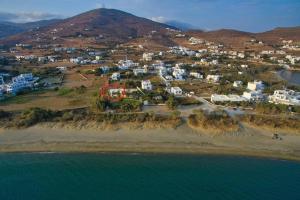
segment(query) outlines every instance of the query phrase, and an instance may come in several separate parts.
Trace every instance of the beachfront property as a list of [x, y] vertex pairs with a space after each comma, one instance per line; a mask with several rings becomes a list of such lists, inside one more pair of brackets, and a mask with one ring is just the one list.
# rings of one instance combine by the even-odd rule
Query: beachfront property
[[153, 88], [153, 87], [150, 80], [145, 80], [141, 82], [142, 89], [145, 90], [151, 91]]
[[272, 96], [271, 94], [268, 98], [270, 103], [280, 104], [296, 106], [300, 106], [300, 92], [296, 92], [292, 90], [276, 90]]
[[26, 74], [22, 74], [18, 76], [12, 78], [12, 82], [5, 85], [6, 91], [8, 93], [15, 94], [27, 88], [33, 88], [34, 85], [39, 78], [33, 76], [32, 73], [28, 73]]
[[234, 94], [228, 95], [222, 95], [215, 94], [211, 95], [211, 102], [215, 103], [230, 102], [244, 102], [249, 100], [245, 98], [245, 97], [237, 95], [232, 95]]
[[175, 96], [182, 96], [183, 94], [183, 92], [181, 88], [179, 87], [171, 87], [170, 92], [172, 94]]

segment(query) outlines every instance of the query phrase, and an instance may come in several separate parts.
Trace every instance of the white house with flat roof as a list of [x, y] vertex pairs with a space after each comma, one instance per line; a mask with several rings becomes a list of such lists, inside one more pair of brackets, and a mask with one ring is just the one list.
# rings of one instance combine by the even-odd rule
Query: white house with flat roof
[[11, 83], [7, 84], [6, 87], [6, 92], [9, 93], [15, 94], [20, 91], [26, 88], [31, 88], [35, 85], [33, 84], [39, 79], [34, 77], [33, 76], [31, 73], [26, 73], [28, 74], [22, 74], [13, 78]]
[[222, 76], [220, 75], [208, 75], [206, 78], [207, 81], [210, 82], [216, 83], [219, 82]]
[[201, 73], [195, 72], [190, 72], [190, 76], [197, 79], [203, 79], [203, 75]]
[[135, 76], [137, 76], [142, 75], [147, 73], [147, 69], [145, 68], [135, 68], [137, 69], [133, 69], [133, 72]]
[[233, 87], [237, 88], [242, 86], [243, 84], [243, 82], [241, 81], [234, 81], [233, 86]]
[[150, 80], [143, 80], [141, 83], [142, 89], [145, 90], [151, 91], [153, 88], [152, 84]]
[[243, 93], [243, 97], [247, 99], [249, 101], [260, 101], [264, 100], [265, 96], [263, 95], [261, 91], [248, 91], [250, 92], [245, 92]]
[[148, 62], [153, 60], [154, 54], [155, 53], [144, 53], [143, 56], [143, 60]]
[[232, 95], [234, 94], [228, 95], [223, 95], [213, 94], [211, 97], [211, 101], [215, 103], [220, 102], [241, 102], [248, 101], [245, 97], [237, 95]]
[[112, 74], [111, 79], [115, 81], [116, 81], [120, 80], [120, 76], [121, 78], [120, 73], [116, 72]]
[[299, 106], [300, 104], [300, 92], [296, 92], [292, 90], [276, 90], [272, 96], [271, 94], [268, 98], [270, 103], [280, 104], [289, 105]]
[[248, 82], [248, 84], [247, 89], [251, 91], [257, 91], [264, 90], [265, 86], [263, 82], [261, 81], [256, 81], [252, 82]]
[[183, 92], [181, 88], [179, 87], [171, 87], [171, 91], [170, 89], [171, 94], [175, 95], [176, 96], [182, 96]]

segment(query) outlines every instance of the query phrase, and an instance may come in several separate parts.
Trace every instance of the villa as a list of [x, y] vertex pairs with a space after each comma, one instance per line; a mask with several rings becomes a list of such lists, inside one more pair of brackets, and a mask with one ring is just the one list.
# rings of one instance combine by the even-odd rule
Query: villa
[[6, 92], [8, 93], [15, 94], [20, 91], [27, 88], [31, 88], [35, 85], [33, 84], [39, 79], [34, 77], [32, 77], [34, 76], [30, 73], [26, 74], [22, 74], [18, 76], [13, 78], [11, 83], [7, 84], [6, 87]]
[[254, 102], [258, 101], [262, 101], [266, 98], [265, 97], [262, 93], [261, 91], [250, 91], [248, 92], [244, 92], [243, 94], [244, 99], [245, 97], [248, 101], [252, 101]]
[[116, 81], [120, 80], [120, 73], [116, 72], [112, 74], [111, 79], [115, 81]]
[[270, 103], [280, 104], [289, 105], [293, 105], [299, 106], [300, 104], [300, 92], [296, 92], [292, 90], [276, 90], [273, 95], [270, 95], [269, 98], [268, 97]]
[[143, 56], [143, 61], [149, 62], [153, 60], [154, 54], [155, 53], [144, 53]]
[[175, 95], [176, 96], [182, 96], [183, 92], [181, 88], [179, 87], [171, 87], [171, 91], [170, 89], [171, 94]]
[[144, 90], [146, 90], [151, 91], [153, 88], [150, 80], [146, 80], [141, 82], [142, 88]]
[[253, 82], [249, 82], [247, 88], [248, 90], [253, 91], [259, 91], [264, 90], [265, 86], [262, 81], [255, 81]]

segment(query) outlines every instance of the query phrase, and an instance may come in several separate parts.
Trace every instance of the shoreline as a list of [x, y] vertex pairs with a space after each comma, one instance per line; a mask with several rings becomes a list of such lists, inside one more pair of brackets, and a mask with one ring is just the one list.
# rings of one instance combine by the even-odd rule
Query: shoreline
[[300, 135], [283, 134], [283, 141], [273, 140], [271, 137], [272, 133], [265, 130], [260, 130], [249, 127], [240, 132], [221, 135], [211, 135], [207, 133], [200, 133], [185, 125], [183, 125], [175, 129], [165, 128], [167, 129], [147, 129], [131, 130], [127, 129], [113, 130], [99, 130], [85, 129], [81, 130], [57, 128], [52, 128], [37, 126], [23, 130], [0, 130], [0, 153], [131, 153], [172, 154], [211, 155], [217, 155], [240, 156], [300, 161]]
[[75, 149], [83, 146], [75, 146], [72, 143], [72, 147], [67, 145], [66, 143], [62, 143], [58, 145], [56, 143], [55, 146], [56, 150], [52, 150], [54, 146], [49, 145], [37, 148], [34, 148], [31, 146], [21, 148], [0, 150], [0, 154], [93, 154], [133, 154], [138, 154], [161, 155], [184, 155], [207, 156], [233, 156], [255, 158], [282, 160], [293, 161], [300, 162], [300, 157], [296, 155], [292, 154], [283, 154], [279, 152], [265, 151], [250, 151], [238, 149], [212, 148], [175, 148], [171, 148], [165, 149], [165, 147], [151, 146], [146, 147], [140, 146], [136, 146], [136, 148], [129, 148], [107, 147], [106, 145], [100, 144], [97, 148], [94, 143], [92, 148], [89, 148], [86, 143], [82, 143], [86, 149], [76, 150]]

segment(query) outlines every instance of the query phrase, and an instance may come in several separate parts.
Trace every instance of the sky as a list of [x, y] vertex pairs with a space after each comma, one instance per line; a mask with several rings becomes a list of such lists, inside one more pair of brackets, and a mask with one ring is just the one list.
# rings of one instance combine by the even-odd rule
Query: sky
[[272, 29], [278, 27], [300, 26], [300, 0], [0, 0], [0, 20], [16, 22], [26, 22], [46, 19], [70, 17], [83, 12], [102, 7], [118, 9], [128, 12], [138, 16], [147, 18], [161, 22], [174, 21], [183, 22], [189, 24], [194, 28], [206, 30], [213, 30], [225, 28], [253, 32], [260, 32]]

